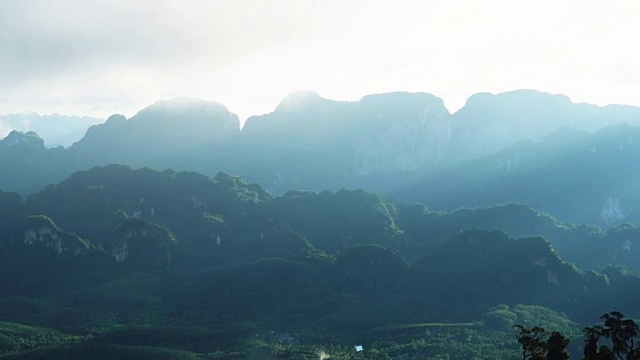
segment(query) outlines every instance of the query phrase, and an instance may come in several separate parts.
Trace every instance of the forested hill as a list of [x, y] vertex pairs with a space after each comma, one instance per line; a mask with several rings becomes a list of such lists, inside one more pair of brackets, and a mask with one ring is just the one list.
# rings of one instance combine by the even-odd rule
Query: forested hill
[[[271, 331], [282, 328], [304, 338], [288, 345], [304, 352], [304, 344], [364, 342], [388, 354], [397, 354], [427, 328], [441, 332], [443, 337], [430, 351], [451, 351], [448, 338], [461, 330], [483, 342], [508, 341], [490, 350], [503, 356], [516, 348], [510, 326], [531, 318], [570, 334], [578, 334], [576, 322], [586, 324], [596, 315], [615, 308], [637, 317], [635, 304], [640, 294], [640, 277], [620, 264], [635, 268], [638, 262], [632, 249], [638, 230], [629, 224], [607, 230], [564, 223], [524, 205], [510, 204], [444, 213], [431, 211], [424, 206], [393, 203], [361, 190], [314, 193], [294, 190], [276, 198], [260, 186], [222, 172], [212, 177], [191, 172], [161, 171], [113, 165], [75, 173], [68, 179], [32, 195], [24, 201], [16, 194], [0, 192], [0, 288], [0, 328], [7, 335], [0, 340], [2, 354], [51, 358], [51, 350], [61, 358], [86, 354], [136, 354], [141, 357], [204, 356], [202, 351], [220, 350], [219, 358], [234, 358], [233, 352], [252, 344], [273, 355], [283, 343]], [[481, 350], [470, 343], [457, 349], [463, 354]], [[394, 337], [395, 348], [381, 341]], [[40, 340], [23, 341], [37, 333]]]
[[463, 208], [449, 212], [433, 211], [420, 204], [409, 205], [385, 200], [374, 194], [359, 190], [341, 190], [334, 192], [291, 191], [276, 198], [259, 185], [245, 183], [241, 178], [223, 173], [211, 177], [191, 172], [157, 171], [146, 168], [136, 170], [120, 165], [110, 165], [76, 173], [66, 180], [28, 197], [23, 203], [16, 194], [3, 193], [2, 202], [9, 220], [6, 226], [14, 225], [21, 214], [49, 216], [58, 226], [98, 243], [125, 218], [162, 225], [181, 238], [201, 238], [208, 232], [210, 237], [223, 239], [230, 230], [249, 232], [253, 225], [259, 228], [267, 223], [282, 224], [309, 241], [312, 246], [331, 254], [362, 244], [377, 244], [388, 248], [412, 262], [420, 257], [434, 253], [445, 241], [464, 230], [473, 229], [498, 229], [517, 237], [540, 235], [550, 240], [563, 258], [584, 268], [597, 270], [610, 263], [627, 266], [636, 271], [640, 271], [634, 250], [639, 237], [636, 227], [628, 223], [606, 229], [560, 222], [551, 215], [521, 204], [507, 203], [484, 208]]
[[[190, 172], [160, 171], [113, 165], [75, 173], [70, 178], [21, 200], [17, 194], [0, 193], [0, 288], [0, 329], [7, 336], [0, 338], [2, 354], [32, 354], [59, 354], [59, 358], [104, 352], [132, 351], [141, 357], [200, 356], [207, 352], [220, 351], [212, 358], [234, 358], [234, 350], [251, 357], [244, 346], [273, 355], [283, 344], [301, 351], [312, 344], [342, 344], [360, 341], [384, 353], [398, 355], [426, 329], [444, 336], [431, 350], [436, 355], [458, 331], [482, 339], [494, 354], [507, 354], [516, 349], [510, 325], [528, 319], [573, 334], [597, 315], [614, 308], [636, 317], [640, 286], [634, 244], [638, 230], [629, 224], [607, 230], [559, 222], [551, 216], [517, 203], [445, 213], [430, 211], [425, 206], [394, 203], [360, 190], [316, 193], [293, 191], [276, 198], [260, 186], [222, 172], [212, 177]], [[274, 331], [295, 333], [296, 342], [276, 341]], [[460, 354], [487, 351], [468, 344], [460, 346]], [[41, 340], [23, 343], [30, 332], [39, 333]], [[395, 348], [384, 342], [393, 338]], [[336, 355], [345, 349], [333, 348]]]

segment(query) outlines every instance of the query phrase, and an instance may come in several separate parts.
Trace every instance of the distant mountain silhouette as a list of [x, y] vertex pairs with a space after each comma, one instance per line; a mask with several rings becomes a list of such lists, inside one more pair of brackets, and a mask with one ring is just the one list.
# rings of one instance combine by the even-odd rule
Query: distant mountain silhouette
[[633, 127], [626, 124], [611, 125], [594, 133], [583, 133], [562, 128], [538, 142], [520, 142], [490, 155], [462, 163], [439, 172], [424, 175], [414, 184], [399, 188], [387, 194], [398, 199], [424, 202], [434, 208], [453, 209], [462, 206], [483, 206], [510, 201], [522, 202], [551, 213], [563, 220], [610, 225], [626, 221], [637, 223], [640, 219], [640, 198], [637, 185], [640, 181], [640, 127]]
[[367, 96], [356, 102], [341, 102], [324, 99], [312, 92], [302, 92], [289, 95], [279, 104], [274, 113], [248, 118], [242, 132], [242, 144], [239, 152], [247, 155], [243, 160], [246, 164], [245, 169], [239, 168], [237, 173], [259, 182], [278, 193], [294, 188], [321, 190], [345, 186], [358, 186], [358, 178], [401, 173], [429, 167], [443, 160], [446, 155], [450, 133], [450, 116], [441, 99], [425, 93], [395, 93]]
[[464, 107], [455, 113], [452, 120], [453, 127], [452, 154], [455, 158], [475, 158], [492, 153], [524, 139], [540, 140], [560, 127], [567, 127], [582, 131], [592, 132], [611, 125], [624, 122], [634, 125], [640, 125], [640, 108], [622, 105], [612, 105], [601, 107], [584, 103], [575, 104], [565, 95], [554, 95], [534, 90], [516, 90], [495, 95], [487, 93], [475, 94], [468, 99]]
[[209, 162], [213, 156], [217, 159], [223, 158], [220, 151], [226, 152], [230, 141], [239, 135], [240, 127], [238, 117], [231, 113], [221, 103], [191, 99], [162, 100], [142, 110], [128, 120], [123, 115], [113, 115], [103, 124], [92, 126], [87, 132], [86, 136], [69, 149], [69, 153], [87, 166], [114, 163], [142, 166], [185, 168], [195, 159], [194, 167], [199, 162]]
[[41, 115], [34, 112], [25, 112], [0, 115], [0, 138], [8, 135], [2, 131], [10, 131], [14, 130], [24, 132], [34, 131], [42, 137], [46, 146], [51, 147], [63, 146], [68, 147], [83, 137], [87, 129], [91, 126], [104, 122], [105, 120], [87, 116], [69, 116], [57, 114]]
[[0, 163], [2, 170], [0, 174], [0, 189], [17, 192], [23, 195], [42, 188], [51, 183], [62, 179], [78, 166], [65, 161], [67, 153], [63, 148], [46, 149], [43, 140], [34, 132], [25, 133], [14, 130], [6, 137], [0, 141]]
[[[4, 170], [0, 178], [0, 190], [18, 192], [23, 196], [63, 179], [75, 171], [112, 163], [160, 169], [192, 170], [208, 174], [224, 171], [259, 183], [277, 195], [293, 189], [320, 191], [341, 188], [361, 188], [382, 193], [407, 201], [422, 201], [434, 208], [451, 209], [461, 206], [484, 206], [513, 201], [527, 203], [571, 221], [613, 224], [632, 217], [636, 202], [632, 192], [636, 180], [634, 148], [636, 127], [640, 122], [640, 108], [620, 105], [599, 106], [573, 103], [566, 97], [530, 90], [519, 90], [495, 95], [482, 93], [472, 96], [464, 107], [452, 115], [439, 98], [429, 94], [400, 92], [367, 96], [355, 102], [333, 101], [309, 91], [293, 93], [284, 98], [272, 113], [249, 118], [242, 130], [236, 116], [218, 102], [190, 99], [162, 100], [142, 110], [130, 119], [114, 114], [103, 124], [93, 125], [82, 139], [69, 148], [47, 149], [35, 133], [12, 133], [0, 143], [0, 164]], [[521, 184], [531, 186], [525, 192]], [[573, 204], [581, 204], [576, 212]]]

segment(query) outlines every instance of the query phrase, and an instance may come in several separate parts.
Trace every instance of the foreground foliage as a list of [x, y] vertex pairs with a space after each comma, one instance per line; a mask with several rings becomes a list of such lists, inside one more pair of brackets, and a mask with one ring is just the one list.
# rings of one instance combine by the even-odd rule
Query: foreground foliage
[[[617, 311], [601, 316], [602, 325], [598, 324], [583, 328], [584, 340], [583, 360], [640, 360], [640, 346], [639, 341], [640, 329], [634, 320], [625, 318], [623, 314]], [[547, 333], [543, 327], [537, 326], [530, 328], [520, 325], [514, 325], [514, 332], [518, 342], [521, 346], [521, 355], [523, 360], [569, 360], [568, 347], [571, 341], [559, 332], [555, 331]]]

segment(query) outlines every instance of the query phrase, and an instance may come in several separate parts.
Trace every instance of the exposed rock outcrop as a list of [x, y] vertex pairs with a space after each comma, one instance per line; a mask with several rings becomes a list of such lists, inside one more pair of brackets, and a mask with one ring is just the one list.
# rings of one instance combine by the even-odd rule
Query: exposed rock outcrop
[[41, 244], [53, 250], [58, 254], [67, 253], [71, 254], [76, 257], [81, 257], [87, 254], [93, 248], [90, 244], [76, 235], [59, 229], [47, 216], [31, 216], [27, 218], [27, 227], [24, 233], [23, 243], [30, 246], [36, 243]]

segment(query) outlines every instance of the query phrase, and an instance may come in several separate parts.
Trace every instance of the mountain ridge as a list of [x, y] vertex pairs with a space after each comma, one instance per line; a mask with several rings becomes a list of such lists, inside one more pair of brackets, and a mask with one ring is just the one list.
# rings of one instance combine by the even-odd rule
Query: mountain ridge
[[[554, 201], [546, 195], [533, 200], [507, 194], [491, 198], [491, 202], [474, 202], [474, 196], [495, 193], [483, 187], [469, 197], [462, 196], [463, 190], [481, 184], [503, 172], [507, 181], [520, 171], [544, 171], [563, 162], [569, 164], [581, 141], [621, 141], [624, 149], [633, 149], [633, 141], [628, 143], [636, 127], [632, 125], [627, 129], [612, 125], [591, 133], [587, 131], [594, 121], [602, 126], [624, 120], [640, 121], [640, 108], [575, 104], [566, 97], [530, 90], [521, 90], [495, 95], [486, 93], [472, 96], [466, 106], [453, 114], [449, 113], [441, 99], [429, 94], [400, 92], [365, 96], [359, 101], [343, 102], [326, 99], [314, 92], [301, 92], [285, 98], [273, 113], [252, 117], [241, 130], [237, 117], [218, 102], [178, 99], [156, 102], [129, 119], [115, 114], [103, 124], [91, 127], [84, 138], [69, 148], [43, 149], [40, 139], [34, 134], [12, 133], [12, 137], [0, 141], [6, 145], [11, 138], [19, 138], [34, 144], [33, 149], [16, 150], [0, 147], [0, 163], [8, 172], [0, 176], [0, 188], [26, 195], [65, 178], [75, 171], [113, 163], [160, 169], [190, 170], [210, 174], [222, 171], [239, 175], [251, 182], [258, 182], [275, 194], [283, 194], [292, 189], [319, 191], [340, 188], [362, 188], [407, 200], [401, 193], [415, 185], [422, 189], [410, 193], [419, 195], [424, 189], [442, 192], [452, 191], [451, 202], [445, 203], [426, 197], [414, 198], [437, 208], [449, 209], [453, 206], [483, 206], [512, 201], [529, 203], [575, 222], [619, 221], [610, 216], [599, 219], [594, 206], [586, 207], [579, 217], [569, 217], [566, 210], [538, 200]], [[609, 166], [616, 163], [613, 153], [595, 152]], [[614, 187], [613, 178], [602, 177], [604, 187]], [[561, 151], [556, 159], [545, 160], [553, 151]], [[508, 183], [495, 186], [506, 190], [516, 185]], [[570, 195], [581, 189], [564, 187]], [[613, 201], [621, 196], [607, 190]], [[571, 130], [582, 123], [585, 130]], [[632, 158], [624, 157], [618, 161], [631, 162]]]

